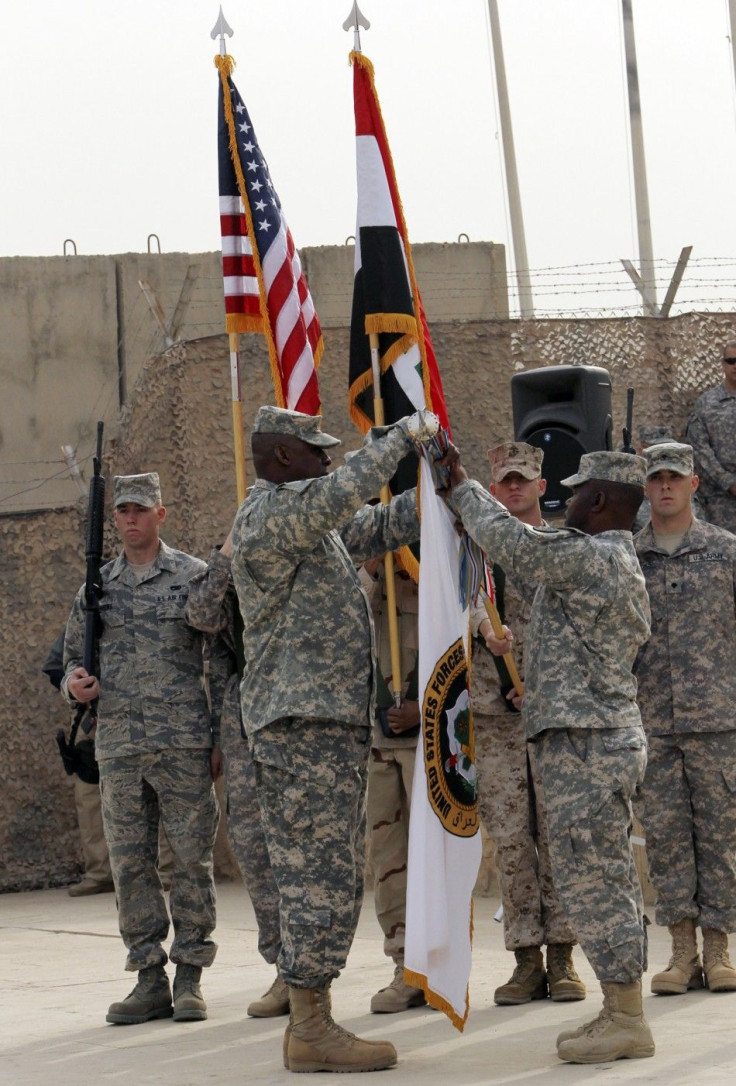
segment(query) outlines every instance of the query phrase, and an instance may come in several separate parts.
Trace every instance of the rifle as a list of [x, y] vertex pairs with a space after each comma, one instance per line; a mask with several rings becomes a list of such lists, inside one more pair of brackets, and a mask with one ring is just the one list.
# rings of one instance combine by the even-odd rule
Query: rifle
[[[90, 480], [86, 542], [86, 574], [84, 592], [85, 629], [83, 655], [83, 665], [88, 674], [98, 678], [97, 644], [102, 630], [100, 611], [100, 599], [103, 594], [100, 572], [102, 562], [103, 542], [105, 480], [101, 472], [103, 433], [103, 421], [97, 423], [97, 452], [93, 459], [93, 474]], [[56, 738], [66, 772], [70, 775], [76, 772], [85, 781], [92, 773], [88, 748], [92, 741], [84, 741], [78, 746], [86, 748], [82, 750], [75, 746], [77, 733], [81, 723], [83, 732], [88, 735], [97, 720], [97, 698], [92, 702], [81, 704], [77, 707], [68, 742], [63, 728], [58, 730]]]
[[626, 423], [623, 429], [623, 444], [622, 451], [629, 454], [635, 455], [636, 451], [631, 442], [632, 435], [633, 415], [634, 387], [627, 388], [627, 404]]

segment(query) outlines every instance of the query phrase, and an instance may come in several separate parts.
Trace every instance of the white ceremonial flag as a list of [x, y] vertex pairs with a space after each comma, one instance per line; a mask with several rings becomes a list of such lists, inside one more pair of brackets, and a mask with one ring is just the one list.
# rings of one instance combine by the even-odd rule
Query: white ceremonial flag
[[418, 746], [410, 816], [404, 980], [423, 989], [430, 1005], [444, 1012], [462, 1032], [469, 1010], [468, 988], [471, 965], [472, 919], [472, 893], [480, 864], [482, 848], [477, 800], [474, 733], [469, 699], [468, 614], [459, 601], [460, 540], [454, 528], [454, 518], [436, 492], [427, 456], [421, 458], [421, 527], [419, 597], [419, 693], [422, 716], [422, 734]]

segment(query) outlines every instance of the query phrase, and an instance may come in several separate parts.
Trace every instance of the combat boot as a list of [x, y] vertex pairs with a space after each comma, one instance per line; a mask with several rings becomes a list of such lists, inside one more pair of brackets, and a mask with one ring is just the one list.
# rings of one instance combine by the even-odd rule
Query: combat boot
[[372, 1013], [395, 1013], [404, 1011], [410, 1008], [426, 1005], [426, 998], [422, 990], [408, 985], [403, 981], [403, 963], [398, 963], [395, 968], [393, 980], [388, 986], [379, 990], [371, 999], [370, 1009]]
[[494, 1002], [499, 1005], [519, 1005], [535, 1000], [545, 999], [548, 995], [547, 980], [542, 954], [539, 947], [523, 947], [514, 951], [517, 964], [509, 981], [494, 991]]
[[586, 996], [586, 988], [576, 972], [573, 962], [572, 955], [573, 948], [571, 944], [550, 944], [547, 948], [546, 971], [550, 997], [552, 1001], [563, 1002], [584, 1000]]
[[718, 929], [703, 929], [703, 964], [706, 980], [706, 985], [709, 990], [715, 992], [736, 991], [736, 971], [730, 961], [728, 950], [728, 935]]
[[370, 1042], [359, 1038], [336, 1024], [332, 1019], [329, 988], [298, 989], [290, 986], [291, 1019], [287, 1032], [286, 1057], [284, 1062], [292, 1072], [363, 1072], [383, 1069], [396, 1065], [397, 1055], [394, 1046], [388, 1042]]
[[198, 1021], [207, 1019], [207, 1009], [199, 983], [202, 971], [201, 967], [181, 963], [177, 965], [173, 988], [173, 996], [174, 1000], [173, 1013], [173, 1021]]
[[597, 1018], [572, 1034], [566, 1033], [559, 1035], [557, 1043], [557, 1055], [564, 1061], [579, 1064], [608, 1062], [623, 1058], [646, 1058], [654, 1055], [655, 1047], [650, 1028], [643, 1014], [641, 981], [627, 984], [601, 983], [604, 996], [603, 1008]]
[[655, 994], [683, 994], [689, 990], [702, 989], [704, 985], [700, 958], [697, 945], [695, 923], [692, 918], [685, 918], [668, 928], [672, 941], [672, 954], [666, 969], [654, 975], [651, 980], [651, 991]]
[[137, 985], [124, 1000], [111, 1004], [106, 1017], [107, 1022], [115, 1024], [141, 1024], [150, 1020], [171, 1017], [173, 1013], [170, 984], [163, 964], [139, 970]]
[[247, 1008], [247, 1014], [252, 1017], [267, 1018], [285, 1015], [289, 1013], [289, 995], [287, 986], [278, 972], [276, 978], [266, 993], [259, 999], [250, 1003]]

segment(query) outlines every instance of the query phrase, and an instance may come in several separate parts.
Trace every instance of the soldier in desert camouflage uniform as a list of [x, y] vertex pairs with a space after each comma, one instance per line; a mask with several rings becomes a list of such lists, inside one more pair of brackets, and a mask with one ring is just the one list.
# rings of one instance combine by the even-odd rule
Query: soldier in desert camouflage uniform
[[[71, 701], [88, 702], [99, 696], [96, 754], [100, 770], [103, 820], [118, 903], [120, 932], [129, 954], [125, 968], [140, 973], [136, 987], [125, 1000], [111, 1005], [106, 1020], [121, 1025], [172, 1016], [179, 1021], [207, 1018], [199, 983], [202, 967], [211, 965], [217, 948], [210, 936], [215, 926], [215, 893], [212, 856], [218, 814], [212, 781], [219, 771], [218, 720], [210, 713], [202, 680], [203, 637], [184, 620], [190, 577], [205, 566], [199, 559], [168, 547], [158, 536], [165, 516], [157, 473], [114, 477], [114, 520], [123, 540], [123, 553], [102, 568], [101, 633], [99, 641], [100, 680], [89, 676], [82, 665], [84, 632], [83, 588], [77, 595], [66, 629], [62, 690]], [[175, 935], [169, 954], [176, 967], [173, 1009], [163, 946], [170, 924], [157, 866], [159, 816], [175, 857], [170, 903]], [[221, 704], [225, 677], [223, 647], [211, 646], [211, 687], [213, 704]]]
[[692, 517], [690, 499], [698, 484], [691, 446], [672, 442], [647, 448], [647, 492], [651, 502], [651, 522], [634, 540], [647, 585], [652, 611], [652, 638], [639, 654], [635, 670], [639, 683], [639, 702], [650, 749], [639, 813], [645, 828], [651, 879], [658, 892], [656, 922], [669, 927], [674, 947], [668, 967], [651, 979], [653, 993], [678, 994], [703, 987], [703, 973], [696, 940], [696, 924], [703, 929], [703, 967], [711, 991], [736, 991], [736, 972], [729, 961], [727, 933], [736, 929], [736, 720], [733, 713], [736, 702], [736, 535]]
[[631, 847], [631, 799], [645, 772], [646, 746], [631, 669], [638, 649], [649, 637], [649, 605], [629, 529], [643, 496], [644, 460], [624, 453], [584, 453], [577, 474], [562, 482], [574, 491], [566, 510], [566, 529], [541, 529], [522, 524], [463, 471], [455, 449], [445, 458], [451, 469], [453, 499], [467, 531], [510, 575], [538, 583], [530, 618], [526, 659], [524, 714], [527, 737], [535, 743], [535, 762], [550, 833], [550, 854], [554, 882], [566, 912], [604, 991], [604, 1008], [593, 1022], [558, 1037], [558, 1057], [569, 1062], [584, 1063], [654, 1055], [654, 1041], [642, 1012], [641, 977], [647, 963], [641, 892]]
[[[227, 833], [256, 916], [259, 952], [268, 963], [275, 964], [280, 951], [279, 897], [271, 866], [262, 825], [251, 752], [242, 724], [239, 689], [245, 665], [242, 643], [242, 622], [231, 574], [232, 540], [230, 534], [221, 548], [215, 547], [210, 554], [206, 569], [192, 576], [186, 612], [187, 619], [195, 628], [212, 635], [220, 635], [230, 650], [234, 667], [227, 682], [220, 718], [221, 743], [227, 802]], [[273, 1017], [287, 1014], [289, 1010], [288, 990], [279, 973], [265, 995], [247, 1005], [247, 1014], [254, 1017]]]
[[405, 571], [398, 570], [395, 577], [397, 619], [403, 680], [400, 687], [402, 697], [400, 706], [396, 707], [387, 684], [392, 678], [392, 672], [384, 563], [378, 558], [360, 567], [359, 576], [372, 607], [379, 667], [378, 714], [373, 726], [368, 774], [367, 811], [369, 854], [374, 876], [374, 898], [377, 916], [384, 935], [384, 953], [394, 961], [394, 976], [390, 984], [376, 993], [371, 1000], [371, 1012], [376, 1013], [395, 1013], [426, 1003], [423, 991], [407, 984], [403, 981], [409, 820], [420, 715], [418, 700], [418, 588]]
[[[503, 652], [504, 644], [495, 640], [484, 605], [471, 610], [471, 629], [475, 639], [472, 664], [472, 701], [475, 730], [479, 804], [484, 825], [493, 839], [503, 907], [505, 947], [516, 955], [517, 965], [509, 981], [495, 990], [494, 1001], [501, 1005], [518, 1005], [550, 995], [554, 1001], [575, 1001], [585, 998], [585, 987], [574, 969], [571, 946], [577, 941], [555, 890], [550, 863], [548, 833], [542, 805], [532, 791], [534, 746], [527, 744], [522, 718], [513, 701], [514, 687], [501, 688], [499, 674], [491, 652]], [[522, 442], [507, 442], [490, 450], [491, 494], [524, 524], [544, 526], [539, 504], [547, 483], [541, 478], [542, 450]], [[526, 635], [536, 586], [505, 574], [498, 565], [494, 568], [498, 607], [503, 609], [505, 627], [513, 634], [514, 654], [523, 681]], [[541, 948], [547, 946], [546, 972]], [[530, 829], [535, 811], [535, 833]]]
[[290, 990], [291, 1018], [285, 1041], [285, 1063], [294, 1071], [333, 1070], [360, 1071], [392, 1066], [397, 1059], [393, 1044], [364, 1041], [334, 1025], [330, 1014], [329, 985], [344, 966], [360, 911], [364, 846], [366, 772], [375, 703], [375, 646], [369, 605], [353, 565], [419, 538], [415, 493], [402, 494], [387, 506], [364, 505], [388, 481], [417, 438], [435, 432], [421, 413], [382, 431], [371, 432], [360, 450], [330, 475], [328, 448], [340, 442], [321, 431], [319, 418], [276, 408], [259, 409], [251, 442], [258, 480], [239, 510], [233, 528], [233, 576], [243, 617], [245, 658], [258, 664], [246, 669], [241, 687], [242, 717], [251, 742], [265, 833], [280, 897], [282, 951], [277, 964]]
[[732, 532], [736, 532], [736, 339], [725, 343], [722, 360], [723, 383], [704, 392], [696, 401], [687, 426], [686, 439], [693, 447], [695, 468], [700, 480], [699, 492], [705, 504], [707, 520]]

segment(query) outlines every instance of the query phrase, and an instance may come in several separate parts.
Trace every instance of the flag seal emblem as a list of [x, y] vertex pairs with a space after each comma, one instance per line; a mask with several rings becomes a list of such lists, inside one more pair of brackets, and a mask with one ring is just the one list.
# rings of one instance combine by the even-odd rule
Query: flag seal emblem
[[432, 809], [448, 833], [462, 837], [471, 837], [478, 832], [479, 824], [477, 809], [477, 774], [475, 764], [475, 743], [469, 695], [467, 659], [462, 639], [458, 638], [437, 661], [425, 690], [423, 706], [423, 740], [428, 799]]

